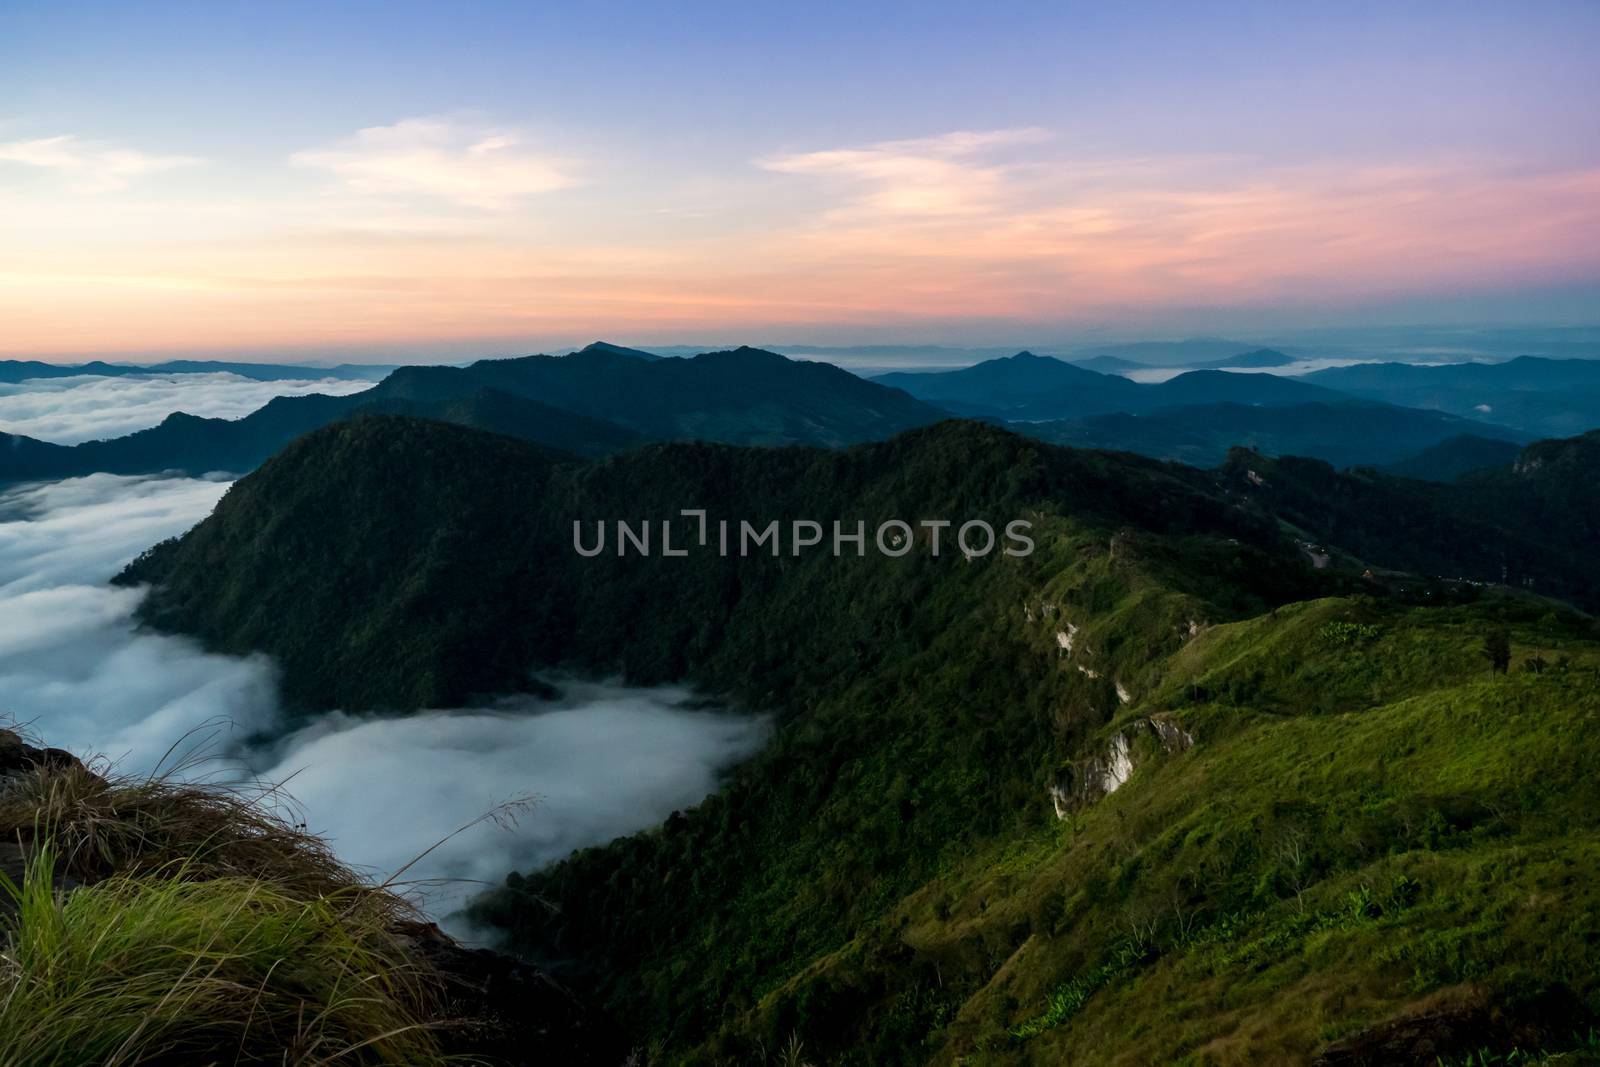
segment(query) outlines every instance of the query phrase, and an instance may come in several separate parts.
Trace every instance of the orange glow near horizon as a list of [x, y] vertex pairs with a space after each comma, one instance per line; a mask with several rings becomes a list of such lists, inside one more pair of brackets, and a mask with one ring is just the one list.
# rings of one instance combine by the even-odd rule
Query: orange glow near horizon
[[[456, 133], [432, 120], [366, 131], [337, 148], [299, 154], [285, 166], [298, 179], [263, 193], [220, 195], [198, 183], [187, 160], [116, 157], [117, 172], [0, 191], [0, 357], [62, 359], [130, 353], [271, 352], [459, 341], [511, 346], [528, 337], [677, 336], [999, 320], [1057, 328], [1171, 308], [1263, 308], [1295, 304], [1339, 311], [1396, 298], [1591, 281], [1600, 275], [1600, 169], [1524, 172], [1475, 162], [1267, 169], [1229, 158], [1062, 160], [1043, 130], [965, 133], [757, 159], [731, 182], [728, 198], [761, 207], [720, 212], [668, 183], [654, 193], [612, 186], [568, 161], [523, 156], [509, 139]], [[0, 156], [49, 173], [95, 165], [64, 154], [71, 145], [0, 145]]]

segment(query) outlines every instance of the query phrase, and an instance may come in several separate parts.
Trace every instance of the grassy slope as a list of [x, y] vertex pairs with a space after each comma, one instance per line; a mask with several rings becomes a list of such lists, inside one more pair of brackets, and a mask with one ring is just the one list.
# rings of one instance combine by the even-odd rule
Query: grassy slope
[[[1600, 789], [1580, 757], [1600, 740], [1599, 656], [1591, 640], [1511, 604], [1412, 610], [1329, 599], [1209, 630], [1174, 656], [1167, 682], [1108, 727], [1172, 705], [1199, 741], [1189, 752], [1146, 761], [1123, 788], [1069, 821], [1020, 829], [944, 870], [873, 925], [763, 999], [752, 1026], [795, 1029], [819, 1041], [876, 989], [888, 990], [869, 1029], [921, 1039], [904, 1062], [986, 1064], [1303, 1062], [1319, 1047], [1415, 1004], [1487, 996], [1500, 1005], [1574, 1003], [1571, 1026], [1597, 1007], [1600, 891], [1590, 876], [1600, 855], [1593, 834]], [[1520, 650], [1566, 667], [1491, 677], [1477, 650], [1484, 625], [1498, 625], [1509, 610]], [[1244, 678], [1252, 695], [1247, 708], [1210, 699], [1184, 705], [1195, 685], [1226, 693]], [[1346, 645], [1323, 627], [1353, 618], [1377, 628], [1377, 636]], [[1571, 1035], [1559, 1023], [1522, 1040], [1558, 1044]], [[890, 1062], [840, 1048], [831, 1063]]]
[[[1182, 637], [1205, 602], [1092, 554], [982, 623], [996, 638], [961, 637], [908, 664], [899, 689], [859, 686], [757, 762], [747, 778], [673, 828], [573, 859], [499, 897], [536, 893], [567, 909], [552, 940], [615, 949], [620, 936], [605, 918], [627, 910], [642, 925], [656, 917], [627, 878], [655, 893], [686, 878], [699, 914], [678, 914], [605, 990], [647, 1024], [690, 1040], [676, 1054], [690, 1062], [738, 1062], [794, 1032], [833, 1064], [1304, 1061], [1325, 1044], [1432, 998], [1508, 1005], [1526, 1025], [1478, 1035], [1482, 1041], [1560, 1044], [1569, 1034], [1540, 1024], [1542, 1004], [1574, 1002], [1573, 1020], [1600, 1007], [1593, 954], [1600, 939], [1600, 896], [1585, 877], [1600, 853], [1590, 841], [1600, 789], [1581, 768], [1600, 731], [1599, 654], [1585, 621], [1530, 598], [1421, 609], [1363, 598], [1311, 601]], [[1199, 741], [1187, 754], [1149, 759], [1123, 789], [1064, 823], [1047, 816], [1042, 783], [1060, 750], [1029, 729], [1043, 721], [1069, 737], [1089, 728], [1093, 750], [1134, 718], [1169, 710]], [[849, 747], [821, 795], [774, 794], [751, 782], [818, 766], [827, 743]], [[1547, 671], [1492, 677], [1479, 651], [1484, 632], [1510, 625], [1520, 662], [1540, 655]], [[973, 667], [1034, 676], [1036, 686], [1013, 708], [987, 707]], [[1053, 636], [1069, 616], [1094, 658], [1060, 657]], [[1109, 725], [1092, 728], [1111, 706], [1102, 687], [1113, 674], [1134, 696]], [[1099, 684], [1077, 672], [1075, 661], [1096, 664]], [[1090, 547], [1059, 540], [1062, 559]], [[1032, 653], [999, 653], [1018, 638]], [[729, 813], [761, 812], [742, 826]], [[527, 943], [553, 943], [546, 927]]]
[[252, 798], [217, 789], [104, 778], [77, 764], [0, 776], [0, 837], [26, 857], [21, 879], [0, 882], [0, 1064], [50, 1067], [92, 1063], [142, 1065], [214, 1062], [245, 1064], [435, 1064], [443, 1061], [442, 986], [436, 974], [409, 954], [399, 930], [417, 917], [409, 904], [338, 863], [321, 841], [283, 823]]

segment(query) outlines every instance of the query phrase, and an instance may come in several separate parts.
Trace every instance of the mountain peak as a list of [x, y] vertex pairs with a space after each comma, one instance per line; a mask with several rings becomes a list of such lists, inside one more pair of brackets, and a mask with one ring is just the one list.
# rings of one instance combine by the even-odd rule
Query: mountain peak
[[594, 341], [582, 349], [576, 354], [585, 355], [600, 353], [625, 356], [650, 361], [655, 361], [662, 358], [656, 354], [603, 341]]

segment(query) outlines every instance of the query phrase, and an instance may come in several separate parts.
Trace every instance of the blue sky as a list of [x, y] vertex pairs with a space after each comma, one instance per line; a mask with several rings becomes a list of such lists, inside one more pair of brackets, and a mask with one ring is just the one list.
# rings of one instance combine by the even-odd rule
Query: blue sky
[[0, 312], [21, 323], [2, 354], [234, 350], [274, 353], [416, 342], [504, 347], [622, 333], [660, 338], [808, 332], [819, 340], [971, 339], [1016, 328], [1063, 335], [1084, 326], [1179, 331], [1191, 322], [1363, 323], [1428, 309], [1536, 321], [1596, 288], [1595, 176], [1600, 170], [1600, 4], [457, 4], [10, 4], [0, 7], [0, 280]]

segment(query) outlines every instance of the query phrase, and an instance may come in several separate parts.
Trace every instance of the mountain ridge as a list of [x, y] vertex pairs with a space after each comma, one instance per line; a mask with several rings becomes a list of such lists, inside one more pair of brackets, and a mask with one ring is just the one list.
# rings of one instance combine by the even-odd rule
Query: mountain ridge
[[893, 389], [873, 385], [830, 365], [792, 361], [775, 353], [745, 348], [680, 359], [645, 360], [613, 346], [591, 348], [565, 357], [535, 356], [480, 361], [467, 367], [417, 366], [399, 368], [370, 390], [337, 398], [319, 394], [278, 398], [239, 420], [203, 419], [179, 412], [153, 428], [115, 439], [64, 447], [15, 435], [0, 435], [0, 483], [103, 472], [130, 474], [175, 470], [193, 473], [249, 471], [299, 435], [336, 420], [362, 414], [405, 414], [481, 426], [587, 456], [653, 438], [702, 438], [752, 444], [848, 444], [940, 420], [947, 414]]

